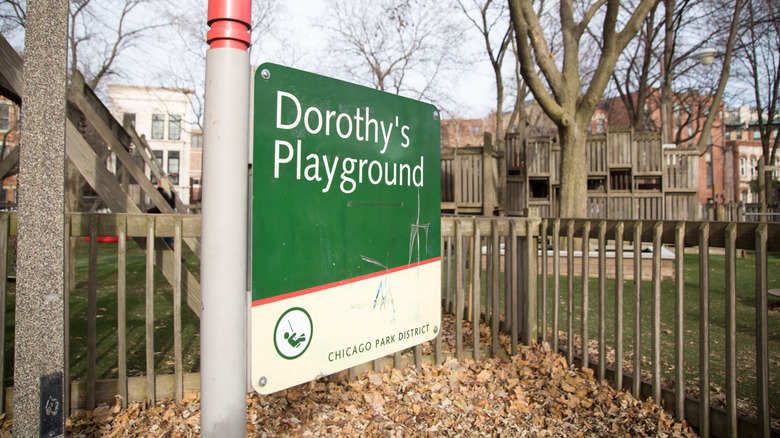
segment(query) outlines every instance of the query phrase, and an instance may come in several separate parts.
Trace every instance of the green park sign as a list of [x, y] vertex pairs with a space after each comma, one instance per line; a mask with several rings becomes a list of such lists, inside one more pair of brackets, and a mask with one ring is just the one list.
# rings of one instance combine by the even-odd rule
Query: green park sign
[[432, 105], [326, 77], [273, 64], [262, 64], [254, 75], [253, 118], [251, 376], [255, 390], [267, 394], [403, 350], [435, 337], [440, 328], [441, 264], [440, 233], [440, 124], [438, 110]]

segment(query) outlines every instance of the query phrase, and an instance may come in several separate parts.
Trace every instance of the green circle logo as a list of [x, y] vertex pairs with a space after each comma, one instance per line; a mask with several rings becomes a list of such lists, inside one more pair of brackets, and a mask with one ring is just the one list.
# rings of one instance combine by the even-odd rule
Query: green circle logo
[[277, 353], [282, 357], [289, 360], [295, 359], [301, 356], [306, 350], [311, 342], [313, 331], [313, 326], [310, 314], [300, 307], [296, 307], [286, 310], [277, 321], [274, 332], [274, 343]]

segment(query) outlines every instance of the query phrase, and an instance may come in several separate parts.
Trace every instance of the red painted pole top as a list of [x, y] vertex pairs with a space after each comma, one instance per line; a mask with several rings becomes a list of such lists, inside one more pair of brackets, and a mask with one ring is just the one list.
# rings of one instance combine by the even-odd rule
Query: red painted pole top
[[233, 48], [246, 51], [250, 44], [251, 10], [251, 0], [209, 0], [208, 7], [208, 25], [211, 27], [207, 33], [207, 42], [211, 48]]

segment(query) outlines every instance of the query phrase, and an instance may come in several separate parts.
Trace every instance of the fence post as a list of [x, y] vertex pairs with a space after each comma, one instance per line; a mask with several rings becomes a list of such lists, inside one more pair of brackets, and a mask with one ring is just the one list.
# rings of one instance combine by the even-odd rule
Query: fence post
[[482, 177], [483, 181], [483, 194], [482, 198], [483, 210], [483, 215], [488, 216], [493, 216], [496, 203], [496, 178], [494, 178], [495, 170], [495, 166], [493, 158], [493, 145], [491, 133], [485, 131], [483, 139], [482, 161], [483, 171]]
[[538, 210], [534, 208], [528, 208], [526, 211], [525, 227], [524, 262], [523, 288], [522, 292], [524, 295], [523, 332], [524, 342], [526, 346], [532, 346], [534, 342], [538, 337], [538, 319], [537, 274], [538, 266], [537, 259], [538, 255], [537, 250], [538, 220]]

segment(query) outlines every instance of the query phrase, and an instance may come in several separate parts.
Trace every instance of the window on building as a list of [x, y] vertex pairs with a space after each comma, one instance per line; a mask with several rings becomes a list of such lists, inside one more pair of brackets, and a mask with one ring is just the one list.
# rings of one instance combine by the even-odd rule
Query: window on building
[[0, 104], [0, 131], [7, 131], [10, 129], [11, 115], [11, 105], [4, 104]]
[[761, 139], [760, 130], [756, 128], [756, 129], [753, 130], [753, 139], [755, 140], [759, 140]]
[[123, 118], [128, 118], [130, 119], [130, 123], [133, 128], [135, 128], [136, 124], [136, 114], [134, 113], [124, 113]]
[[707, 180], [707, 187], [711, 189], [713, 185], [713, 168], [712, 164], [711, 164], [707, 166], [706, 176]]
[[179, 151], [168, 151], [167, 172], [170, 178], [172, 183], [176, 185], [179, 183], [179, 176], [180, 166]]
[[599, 117], [596, 121], [596, 133], [599, 134], [603, 134], [605, 131], [605, 120], [603, 117]]
[[736, 131], [736, 139], [738, 140], [742, 140], [743, 136], [742, 131], [740, 130], [738, 131]]
[[192, 148], [197, 149], [201, 149], [203, 145], [203, 135], [201, 134], [196, 134], [192, 135]]
[[756, 158], [752, 158], [750, 159], [751, 173], [751, 178], [754, 178], [754, 180], [757, 176], [757, 162]]
[[741, 157], [740, 160], [740, 177], [743, 178], [747, 177], [747, 160], [745, 157]]
[[181, 140], [181, 116], [177, 115], [169, 115], [168, 132], [168, 140]]
[[725, 134], [725, 139], [727, 140], [731, 140], [731, 132], [729, 131], [728, 130]]
[[153, 114], [152, 116], [151, 139], [164, 139], [164, 124], [165, 118], [164, 114]]
[[472, 134], [475, 135], [479, 135], [481, 130], [480, 126], [478, 125], [472, 125], [471, 130]]

